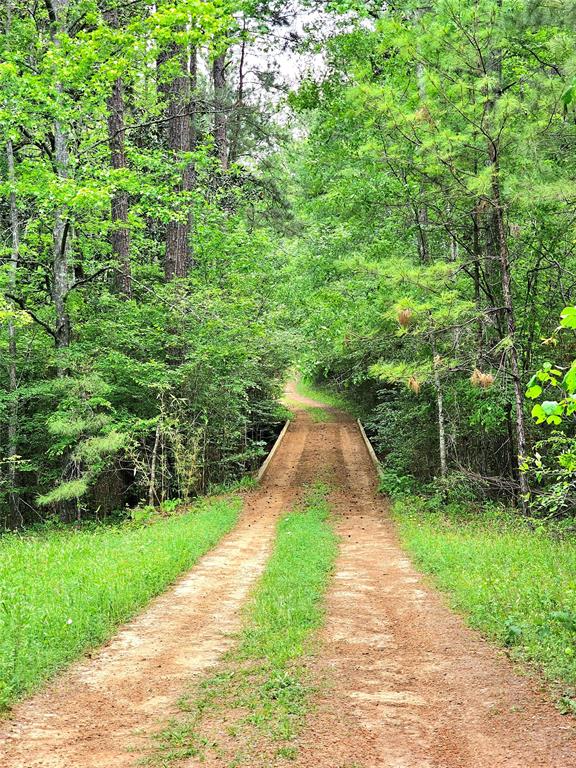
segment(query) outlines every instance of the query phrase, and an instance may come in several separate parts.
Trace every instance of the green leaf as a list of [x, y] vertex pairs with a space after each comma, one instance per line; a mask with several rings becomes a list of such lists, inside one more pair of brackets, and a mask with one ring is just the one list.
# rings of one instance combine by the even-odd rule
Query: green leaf
[[542, 404], [542, 410], [546, 416], [550, 416], [562, 412], [562, 408], [557, 401], [544, 401]]
[[564, 308], [561, 313], [560, 317], [561, 317], [560, 325], [564, 328], [576, 329], [576, 306], [570, 306]]
[[565, 375], [563, 379], [563, 385], [567, 392], [571, 394], [576, 391], [576, 361], [575, 361]]
[[530, 399], [535, 399], [541, 395], [543, 391], [541, 385], [535, 384], [528, 388], [526, 392], [526, 396]]
[[546, 419], [546, 415], [541, 405], [537, 402], [532, 409], [531, 414], [533, 418], [535, 418], [538, 424], [543, 423]]
[[89, 477], [83, 477], [81, 478], [63, 482], [58, 486], [48, 493], [37, 497], [37, 503], [43, 506], [70, 500], [77, 499], [84, 495], [88, 491], [89, 485]]
[[575, 86], [571, 86], [562, 94], [562, 100], [565, 106], [567, 106], [573, 101], [575, 96], [576, 90]]

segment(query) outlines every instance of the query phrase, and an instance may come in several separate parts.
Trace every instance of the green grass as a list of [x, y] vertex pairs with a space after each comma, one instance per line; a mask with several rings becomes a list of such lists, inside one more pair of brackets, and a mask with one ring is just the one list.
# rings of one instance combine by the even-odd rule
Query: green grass
[[273, 667], [283, 670], [290, 661], [303, 655], [310, 647], [311, 635], [320, 625], [324, 615], [323, 598], [336, 554], [336, 537], [328, 520], [327, 485], [319, 483], [311, 488], [301, 509], [296, 509], [281, 519], [279, 524], [274, 552], [247, 608], [245, 625], [238, 654], [242, 658], [264, 659]]
[[252, 474], [247, 474], [236, 480], [232, 480], [220, 483], [214, 483], [209, 485], [209, 495], [233, 494], [232, 493], [252, 490], [258, 487], [258, 481]]
[[408, 497], [395, 502], [394, 511], [402, 540], [421, 568], [434, 576], [435, 583], [449, 594], [452, 606], [466, 616], [470, 624], [501, 645], [508, 648], [514, 658], [536, 664], [552, 684], [564, 711], [576, 711], [576, 544], [574, 540], [553, 538], [547, 530], [533, 531], [527, 523], [511, 513], [501, 512], [469, 514], [431, 511], [423, 499]]
[[329, 422], [333, 420], [333, 416], [329, 411], [322, 407], [308, 406], [304, 406], [303, 408], [310, 416], [315, 423], [322, 423]]
[[59, 529], [21, 535], [10, 534], [0, 537], [0, 709], [5, 709], [18, 698], [32, 690], [86, 650], [99, 644], [111, 636], [119, 624], [133, 615], [216, 543], [236, 522], [241, 506], [239, 496], [205, 500], [186, 513], [162, 519], [147, 525], [96, 526], [77, 530]]
[[[283, 517], [278, 526], [274, 552], [245, 609], [243, 625], [237, 646], [205, 681], [181, 701], [183, 714], [158, 736], [157, 750], [147, 762], [158, 766], [168, 766], [179, 760], [191, 757], [205, 758], [208, 752], [229, 766], [250, 765], [266, 751], [266, 765], [296, 757], [296, 749], [292, 742], [307, 709], [309, 697], [313, 689], [304, 665], [324, 616], [324, 598], [337, 550], [337, 540], [328, 519], [327, 486], [318, 483], [310, 491], [303, 505]], [[220, 743], [222, 733], [226, 733], [224, 743]]]
[[349, 399], [345, 395], [327, 387], [323, 387], [303, 379], [298, 379], [296, 385], [296, 391], [302, 396], [318, 401], [335, 408], [349, 413], [356, 416], [358, 415], [358, 407]]

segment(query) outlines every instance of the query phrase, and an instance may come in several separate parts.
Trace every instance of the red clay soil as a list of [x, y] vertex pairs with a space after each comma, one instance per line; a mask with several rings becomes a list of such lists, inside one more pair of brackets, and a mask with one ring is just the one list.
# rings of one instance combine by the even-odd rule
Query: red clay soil
[[[285, 762], [300, 768], [570, 768], [576, 768], [576, 734], [573, 720], [559, 715], [530, 678], [519, 676], [504, 655], [486, 643], [447, 608], [442, 598], [418, 574], [399, 545], [384, 502], [376, 496], [374, 472], [355, 422], [333, 411], [331, 422], [313, 424], [305, 413], [299, 413], [272, 462], [262, 488], [248, 497], [241, 523], [183, 579], [91, 659], [79, 663], [45, 691], [15, 708], [11, 719], [0, 726], [0, 768], [110, 768], [134, 766], [153, 733], [177, 711], [176, 702], [184, 690], [216, 662], [233, 641], [229, 635], [239, 627], [238, 610], [265, 563], [278, 514], [288, 509], [304, 483], [326, 474], [336, 479], [332, 502], [342, 547], [327, 602], [327, 621], [311, 671], [323, 685], [300, 738], [297, 760]], [[310, 406], [320, 405], [290, 391], [288, 399]], [[264, 768], [270, 763], [250, 762], [250, 768]]]

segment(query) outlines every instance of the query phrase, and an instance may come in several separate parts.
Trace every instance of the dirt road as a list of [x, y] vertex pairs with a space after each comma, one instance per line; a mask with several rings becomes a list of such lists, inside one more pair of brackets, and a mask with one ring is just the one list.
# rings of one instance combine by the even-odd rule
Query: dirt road
[[[176, 711], [176, 702], [191, 680], [213, 665], [232, 642], [230, 634], [238, 628], [238, 611], [263, 568], [272, 543], [276, 516], [288, 509], [304, 483], [329, 473], [337, 488], [331, 496], [342, 547], [327, 604], [328, 612], [320, 653], [312, 662], [312, 671], [324, 684], [301, 737], [295, 766], [303, 768], [576, 768], [576, 736], [573, 721], [559, 715], [544, 699], [533, 682], [518, 675], [502, 654], [488, 645], [445, 606], [439, 595], [427, 586], [399, 546], [384, 503], [374, 495], [374, 472], [354, 421], [336, 412], [329, 423], [315, 423], [301, 411], [273, 460], [261, 489], [247, 496], [245, 511], [238, 527], [181, 580], [94, 657], [80, 663], [43, 692], [17, 707], [9, 721], [0, 725], [0, 768], [110, 768], [134, 766], [150, 735]], [[297, 396], [293, 390], [287, 396], [302, 405], [320, 405]]]

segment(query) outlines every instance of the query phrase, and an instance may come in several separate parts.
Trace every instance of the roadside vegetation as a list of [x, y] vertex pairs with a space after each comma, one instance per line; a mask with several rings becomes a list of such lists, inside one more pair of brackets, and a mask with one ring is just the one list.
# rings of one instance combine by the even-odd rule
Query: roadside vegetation
[[270, 149], [286, 131], [269, 117], [277, 81], [264, 57], [245, 71], [253, 47], [286, 18], [279, 4], [183, 0], [155, 5], [87, 0], [50, 0], [31, 6], [23, 0], [6, 0], [0, 26], [0, 417], [4, 426], [0, 431], [0, 529], [22, 528], [53, 517], [66, 521], [100, 518], [144, 501], [154, 506], [175, 496], [187, 502], [216, 484], [236, 479], [256, 468], [283, 419], [277, 408], [283, 371], [290, 362], [292, 343], [277, 308], [276, 287], [283, 258], [277, 250], [278, 238], [293, 221]]
[[296, 756], [292, 742], [306, 712], [315, 681], [311, 680], [306, 670], [306, 658], [313, 648], [316, 632], [322, 623], [324, 615], [323, 600], [337, 550], [337, 541], [329, 520], [328, 487], [320, 482], [310, 488], [302, 504], [280, 519], [273, 554], [245, 609], [243, 627], [236, 647], [213, 672], [212, 676], [204, 681], [179, 702], [183, 714], [158, 736], [156, 750], [149, 762], [154, 765], [167, 766], [185, 758], [205, 756], [208, 752], [219, 755], [226, 766], [253, 765], [256, 749], [260, 760], [265, 753], [268, 766], [277, 760]]
[[0, 711], [6, 708], [18, 698], [31, 691], [85, 651], [100, 644], [114, 633], [119, 624], [133, 615], [213, 546], [236, 522], [242, 503], [238, 495], [219, 498], [207, 498], [186, 512], [117, 525], [88, 525], [74, 529], [62, 526], [48, 527], [21, 535], [8, 533], [0, 538]]
[[434, 583], [449, 596], [450, 604], [465, 616], [469, 624], [509, 651], [512, 658], [531, 663], [544, 673], [562, 710], [576, 714], [576, 546], [573, 523], [552, 527], [526, 520], [499, 505], [485, 506], [481, 509], [465, 503], [445, 504], [440, 497], [408, 496], [395, 500], [393, 510], [402, 540], [420, 568], [433, 576]]

